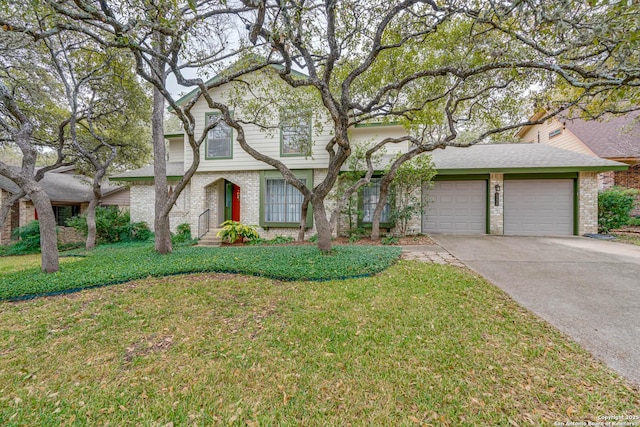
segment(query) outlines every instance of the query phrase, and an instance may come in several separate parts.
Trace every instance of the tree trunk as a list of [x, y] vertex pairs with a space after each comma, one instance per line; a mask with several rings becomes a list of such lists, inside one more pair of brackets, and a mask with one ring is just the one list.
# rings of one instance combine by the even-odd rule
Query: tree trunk
[[392, 179], [386, 179], [387, 177], [386, 175], [382, 180], [380, 184], [380, 192], [377, 204], [373, 215], [372, 222], [371, 239], [375, 241], [380, 239], [380, 221], [382, 212], [387, 201], [389, 189]]
[[30, 192], [29, 195], [38, 213], [39, 226], [40, 230], [40, 241], [42, 265], [42, 272], [51, 273], [59, 271], [59, 255], [57, 245], [57, 238], [55, 217], [50, 200], [46, 193], [40, 187], [34, 191]]
[[300, 225], [297, 241], [304, 241], [305, 234], [307, 221], [307, 215], [308, 211], [309, 199], [307, 198], [306, 197], [303, 201], [301, 208], [301, 212]]
[[94, 194], [94, 196], [91, 200], [87, 209], [86, 221], [87, 223], [87, 237], [85, 246], [88, 251], [96, 247], [96, 236], [97, 232], [96, 221], [96, 209], [98, 202]]
[[[155, 208], [154, 222], [155, 242], [155, 250], [161, 254], [167, 254], [172, 252], [172, 247], [170, 229], [170, 222], [168, 216], [170, 209], [165, 209], [168, 202], [168, 190], [166, 174], [166, 151], [164, 137], [164, 128], [163, 124], [164, 114], [164, 97], [157, 88], [154, 88], [153, 97], [152, 126], [152, 138], [153, 144], [154, 166]], [[155, 72], [163, 83], [166, 79], [164, 62], [159, 59], [154, 59]], [[161, 45], [156, 48], [161, 50]]]
[[332, 237], [332, 228], [330, 222], [327, 218], [323, 199], [312, 199], [313, 214], [318, 235], [318, 247], [320, 251], [327, 253], [331, 251], [332, 243], [331, 241]]

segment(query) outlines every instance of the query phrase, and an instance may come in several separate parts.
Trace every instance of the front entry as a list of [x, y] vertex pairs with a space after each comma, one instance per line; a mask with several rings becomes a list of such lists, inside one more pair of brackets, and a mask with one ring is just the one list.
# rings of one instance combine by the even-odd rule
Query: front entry
[[224, 218], [225, 222], [227, 220], [240, 221], [240, 187], [228, 181], [225, 181], [225, 186], [224, 197], [225, 201]]

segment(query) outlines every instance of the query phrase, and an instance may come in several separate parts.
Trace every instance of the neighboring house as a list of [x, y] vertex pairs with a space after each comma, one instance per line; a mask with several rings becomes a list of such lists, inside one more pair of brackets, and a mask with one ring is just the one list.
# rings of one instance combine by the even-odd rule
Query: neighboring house
[[[57, 168], [46, 173], [40, 182], [44, 190], [50, 198], [57, 224], [60, 226], [64, 226], [68, 218], [83, 213], [88, 206], [91, 197], [90, 178], [76, 174], [73, 166]], [[11, 242], [11, 233], [16, 227], [21, 227], [39, 218], [31, 200], [25, 197], [14, 203], [6, 222], [0, 230], [0, 244], [7, 244]], [[103, 199], [101, 205], [113, 205], [125, 208], [129, 206], [129, 189], [122, 185], [103, 185]], [[19, 191], [19, 187], [7, 178], [0, 176], [0, 202]]]
[[[587, 121], [580, 118], [573, 118], [569, 115], [561, 115], [550, 119], [542, 124], [522, 127], [516, 135], [522, 142], [544, 144], [624, 163], [629, 165], [628, 170], [603, 172], [599, 174], [599, 189], [605, 189], [615, 185], [630, 188], [640, 189], [640, 112], [635, 112], [617, 116], [607, 116], [600, 120], [591, 120]], [[545, 112], [538, 112], [533, 120], [539, 119]], [[640, 216], [640, 205], [635, 213]]]
[[[430, 204], [427, 213], [409, 225], [411, 232], [475, 233], [541, 235], [571, 235], [597, 232], [597, 172], [627, 169], [627, 165], [551, 147], [520, 144], [501, 144], [437, 150], [433, 155], [438, 174], [433, 188], [416, 188]], [[224, 123], [211, 131], [200, 149], [201, 162], [197, 171], [179, 198], [170, 215], [172, 231], [181, 223], [189, 223], [194, 235], [201, 235], [206, 227], [217, 228], [224, 220], [231, 219], [258, 226], [261, 236], [294, 235], [297, 231], [300, 214], [301, 194], [284, 180], [279, 172], [245, 153], [235, 139], [233, 130]], [[326, 175], [327, 153], [324, 148], [329, 138], [330, 125], [323, 135], [313, 135], [310, 116], [293, 124], [285, 117], [273, 120], [280, 130], [273, 134], [263, 132], [257, 126], [245, 125], [248, 144], [265, 154], [278, 158], [309, 184], [316, 185]], [[111, 178], [131, 183], [131, 221], [145, 221], [153, 228], [154, 208], [153, 166], [148, 166]], [[192, 154], [183, 134], [166, 135], [169, 154], [167, 172], [170, 192], [192, 162]], [[396, 137], [406, 132], [402, 126], [360, 125], [351, 130], [352, 141], [356, 143], [389, 136]], [[377, 203], [379, 190], [375, 183], [361, 193], [362, 220], [367, 222]], [[204, 99], [198, 99], [191, 112], [197, 119], [196, 134], [202, 130], [207, 120], [218, 113], [209, 109]], [[209, 92], [214, 101], [226, 102], [226, 93], [231, 88], [227, 85]], [[308, 139], [307, 152], [300, 152], [292, 142], [303, 136]], [[407, 144], [398, 144], [387, 151], [388, 156], [408, 148]], [[311, 214], [308, 220], [308, 236], [316, 233]], [[255, 78], [272, 78], [268, 70], [257, 73]], [[178, 104], [193, 99], [193, 92], [180, 99]], [[243, 111], [237, 109], [233, 111], [235, 118], [243, 118]], [[327, 208], [331, 209], [332, 200], [327, 199]], [[208, 225], [201, 221], [208, 217]]]

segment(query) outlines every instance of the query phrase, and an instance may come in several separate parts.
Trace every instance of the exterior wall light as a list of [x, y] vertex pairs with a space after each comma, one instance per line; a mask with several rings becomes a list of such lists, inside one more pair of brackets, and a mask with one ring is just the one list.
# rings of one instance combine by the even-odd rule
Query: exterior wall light
[[496, 207], [500, 205], [500, 194], [501, 186], [498, 184], [496, 184], [494, 188], [495, 190], [494, 200], [494, 204]]

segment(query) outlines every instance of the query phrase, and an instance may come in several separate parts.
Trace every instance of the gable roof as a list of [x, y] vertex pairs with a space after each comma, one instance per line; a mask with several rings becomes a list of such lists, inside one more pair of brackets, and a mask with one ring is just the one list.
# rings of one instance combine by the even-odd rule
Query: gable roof
[[601, 120], [591, 120], [587, 121], [580, 118], [561, 117], [560, 119], [565, 125], [575, 136], [599, 157], [608, 158], [640, 158], [640, 112], [633, 112], [618, 116], [608, 116]]
[[438, 175], [467, 174], [495, 173], [556, 173], [586, 171], [626, 170], [629, 166], [621, 163], [541, 144], [512, 143], [514, 144], [492, 144], [476, 145], [468, 147], [449, 147], [437, 150], [431, 153]]
[[[197, 87], [181, 97], [176, 101], [176, 105], [180, 106], [191, 100], [194, 96], [200, 96], [201, 92], [199, 87]], [[230, 65], [227, 69], [211, 78], [204, 83], [205, 86], [216, 83], [225, 77], [225, 71], [233, 71], [234, 67], [239, 63], [234, 64]], [[309, 77], [303, 73], [299, 72], [295, 70], [291, 70], [291, 74], [296, 77], [303, 78]], [[278, 71], [284, 70], [284, 66], [277, 64], [268, 64], [267, 67], [270, 67]], [[170, 106], [169, 111], [174, 111]]]
[[[92, 193], [90, 185], [91, 181], [89, 177], [82, 175], [68, 173], [69, 168], [60, 168], [46, 173], [40, 182], [40, 184], [50, 199], [52, 203], [80, 203], [89, 202], [92, 197]], [[10, 193], [15, 193], [19, 191], [19, 186], [4, 176], [0, 176], [0, 187]], [[118, 185], [111, 185], [106, 182], [103, 186], [103, 195], [111, 194], [122, 190], [125, 188]]]

